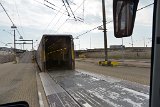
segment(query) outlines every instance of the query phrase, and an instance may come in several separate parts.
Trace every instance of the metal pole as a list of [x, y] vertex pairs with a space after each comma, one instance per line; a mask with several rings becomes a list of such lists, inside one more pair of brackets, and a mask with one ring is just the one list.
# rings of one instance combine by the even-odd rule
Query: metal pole
[[79, 40], [79, 51], [80, 49], [80, 38]]
[[33, 50], [33, 39], [32, 41], [32, 52]]
[[15, 59], [16, 61], [16, 50], [15, 37], [15, 28], [14, 30], [14, 53], [15, 57], [14, 55]]
[[102, 0], [102, 7], [103, 17], [103, 21], [104, 35], [104, 42], [105, 56], [105, 61], [108, 61], [108, 57], [107, 48], [107, 35], [106, 24], [106, 20], [105, 7], [105, 0]]
[[23, 44], [23, 51], [24, 49], [24, 42]]
[[91, 34], [90, 36], [90, 50], [91, 48]]
[[159, 82], [160, 76], [159, 70], [160, 72], [160, 65], [159, 67], [160, 61], [160, 53], [159, 55], [160, 49], [160, 29], [159, 31], [160, 27], [160, 17], [159, 19], [160, 15], [160, 0], [154, 0], [154, 11], [153, 24], [152, 43], [152, 48], [151, 63], [151, 73], [150, 88], [151, 86], [150, 91], [150, 103], [149, 107], [160, 107], [160, 100], [159, 102], [160, 96], [160, 86]]
[[131, 34], [131, 39], [132, 45], [131, 43], [133, 49], [133, 39]]
[[122, 40], [122, 47], [121, 45], [122, 51], [122, 61], [124, 58], [124, 52], [123, 41], [123, 37]]
[[144, 47], [146, 47], [145, 40], [145, 36], [144, 39]]

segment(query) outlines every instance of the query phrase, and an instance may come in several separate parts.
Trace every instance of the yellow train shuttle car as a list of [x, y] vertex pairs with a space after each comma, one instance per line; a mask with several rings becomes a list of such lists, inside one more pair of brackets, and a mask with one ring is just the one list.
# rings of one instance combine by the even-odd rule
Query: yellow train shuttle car
[[72, 35], [52, 35], [45, 34], [42, 38], [39, 46], [37, 50], [36, 57], [36, 61], [39, 67], [43, 72], [53, 70], [71, 70], [75, 69], [75, 63], [74, 50], [74, 46], [73, 39]]

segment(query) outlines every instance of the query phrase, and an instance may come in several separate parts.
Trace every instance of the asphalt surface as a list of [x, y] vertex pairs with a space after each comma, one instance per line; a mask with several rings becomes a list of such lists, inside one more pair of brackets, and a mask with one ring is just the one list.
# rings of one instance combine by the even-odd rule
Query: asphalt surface
[[[118, 59], [120, 60], [116, 59], [108, 59], [111, 61], [115, 61], [119, 63], [119, 66], [132, 67], [148, 68], [152, 67], [151, 66], [151, 60], [149, 59]], [[81, 62], [88, 62], [98, 64], [99, 61], [103, 61], [105, 59], [99, 58], [77, 58], [76, 61]]]
[[33, 53], [28, 51], [29, 52], [26, 52], [22, 54], [17, 58], [17, 62], [20, 63], [32, 63], [32, 59]]
[[133, 82], [139, 83], [145, 85], [149, 85], [150, 83], [150, 68], [142, 67], [135, 67], [121, 66], [113, 67], [101, 66], [97, 65], [99, 64], [86, 62], [80, 61], [76, 61], [76, 67], [77, 69], [81, 69], [94, 73], [101, 74], [107, 76], [109, 76], [121, 79], [126, 80]]

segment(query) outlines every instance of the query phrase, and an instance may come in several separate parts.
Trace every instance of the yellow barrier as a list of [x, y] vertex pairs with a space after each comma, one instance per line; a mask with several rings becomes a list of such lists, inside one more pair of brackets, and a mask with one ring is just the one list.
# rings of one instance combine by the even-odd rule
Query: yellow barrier
[[99, 60], [98, 65], [105, 66], [118, 66], [120, 64], [118, 62], [114, 61], [100, 61]]

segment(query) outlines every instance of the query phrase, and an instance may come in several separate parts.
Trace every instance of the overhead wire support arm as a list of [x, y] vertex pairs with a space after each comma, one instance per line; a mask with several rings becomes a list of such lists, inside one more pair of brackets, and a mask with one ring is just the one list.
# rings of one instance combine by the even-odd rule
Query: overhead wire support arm
[[64, 1], [65, 0], [62, 0], [63, 3], [65, 7], [68, 14], [69, 17], [70, 15], [70, 14]]
[[65, 0], [68, 6], [69, 7], [72, 14], [75, 20], [77, 20], [72, 10], [68, 1], [69, 0]]
[[[20, 25], [23, 35], [25, 35], [24, 31], [22, 26], [22, 21], [21, 21], [20, 15], [19, 15], [17, 4], [15, 0], [16, 11], [17, 11], [18, 17], [19, 17]], [[20, 36], [23, 38], [19, 32], [19, 31], [18, 32]], [[18, 30], [18, 29], [17, 29]]]
[[21, 38], [22, 36], [17, 28], [16, 29], [17, 31], [20, 36]]
[[[62, 23], [58, 29], [55, 31], [58, 32], [59, 28], [60, 30], [62, 26], [68, 21], [71, 16], [69, 16], [64, 23]], [[77, 9], [73, 11], [75, 12], [80, 8], [83, 3], [83, 2], [77, 7]], [[78, 21], [80, 21], [79, 18]]]

